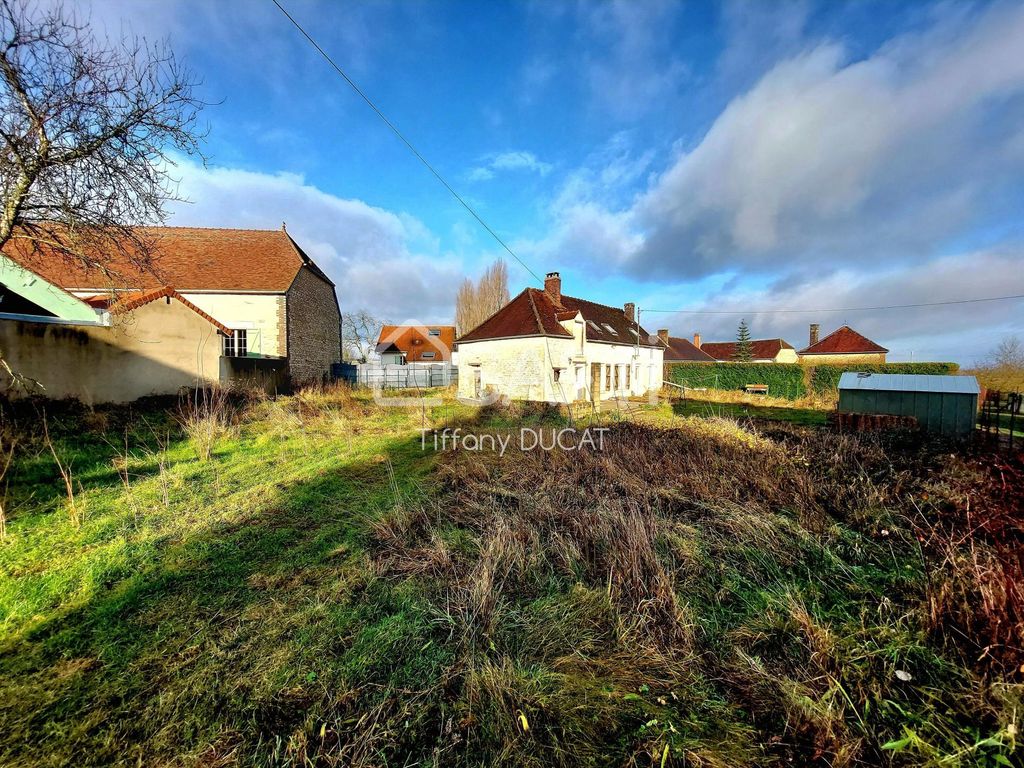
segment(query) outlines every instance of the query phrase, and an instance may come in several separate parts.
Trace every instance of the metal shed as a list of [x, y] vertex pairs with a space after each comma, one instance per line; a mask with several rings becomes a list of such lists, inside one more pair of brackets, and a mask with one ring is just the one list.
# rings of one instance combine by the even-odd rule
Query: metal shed
[[844, 372], [839, 381], [839, 413], [883, 414], [915, 417], [922, 428], [945, 435], [963, 436], [972, 433], [976, 422], [980, 389], [977, 379], [971, 376], [900, 374], [880, 374]]

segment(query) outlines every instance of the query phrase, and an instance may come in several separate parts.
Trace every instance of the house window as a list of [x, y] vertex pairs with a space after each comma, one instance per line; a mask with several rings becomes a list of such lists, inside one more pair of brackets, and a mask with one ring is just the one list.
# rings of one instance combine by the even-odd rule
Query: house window
[[227, 357], [245, 357], [247, 354], [247, 331], [243, 329], [235, 329], [232, 335], [223, 337], [223, 355]]
[[556, 367], [552, 369], [553, 371], [553, 378], [555, 383], [558, 383], [560, 379], [561, 369]]
[[611, 389], [612, 366], [605, 365], [605, 392]]
[[427, 352], [423, 352], [420, 357], [423, 359], [434, 359], [435, 357], [435, 352], [431, 351]]
[[631, 386], [631, 368], [627, 365], [625, 369], [625, 387], [628, 391]]
[[440, 331], [441, 330], [432, 328], [428, 330], [428, 335], [432, 337], [439, 337], [440, 335]]
[[620, 389], [620, 372], [619, 370], [620, 366], [614, 366], [614, 390], [617, 391]]
[[608, 332], [614, 335], [618, 335], [617, 331], [609, 324], [605, 323], [604, 322], [603, 326]]

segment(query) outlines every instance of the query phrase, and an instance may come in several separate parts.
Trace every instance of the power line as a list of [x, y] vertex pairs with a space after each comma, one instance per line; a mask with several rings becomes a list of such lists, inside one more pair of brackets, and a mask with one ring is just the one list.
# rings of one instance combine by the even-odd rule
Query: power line
[[271, 0], [284, 15], [321, 55], [368, 105], [387, 126], [407, 147], [422, 164], [427, 168], [448, 191], [508, 253], [528, 272], [539, 282], [543, 282], [539, 276], [521, 259], [513, 251], [504, 241], [456, 191], [375, 104], [283, 6], [278, 0]]
[[1024, 299], [1024, 294], [1006, 296], [956, 300], [910, 304], [863, 307], [829, 308], [823, 309], [793, 309], [741, 310], [729, 311], [725, 310], [651, 309], [644, 309], [644, 313], [695, 314], [720, 315], [741, 315], [819, 313], [875, 311], [932, 307]]

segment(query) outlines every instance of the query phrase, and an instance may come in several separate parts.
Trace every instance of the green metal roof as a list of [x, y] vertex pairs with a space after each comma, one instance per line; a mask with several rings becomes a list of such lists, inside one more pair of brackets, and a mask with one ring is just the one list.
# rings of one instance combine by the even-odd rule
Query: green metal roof
[[838, 386], [839, 390], [857, 390], [907, 392], [925, 392], [978, 395], [981, 391], [975, 376], [907, 374], [888, 374], [845, 372], [841, 376]]

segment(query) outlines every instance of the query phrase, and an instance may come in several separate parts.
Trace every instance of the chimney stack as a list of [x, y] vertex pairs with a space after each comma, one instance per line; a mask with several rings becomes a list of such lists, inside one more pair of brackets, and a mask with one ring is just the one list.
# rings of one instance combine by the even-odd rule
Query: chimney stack
[[630, 322], [635, 322], [635, 303], [627, 302], [624, 306], [624, 313], [627, 318]]
[[701, 337], [699, 333], [694, 333], [693, 338], [693, 346], [700, 350], [701, 347]]
[[559, 272], [550, 272], [546, 274], [544, 285], [545, 291], [556, 305], [561, 305], [561, 281]]
[[669, 343], [669, 329], [660, 329], [657, 333], [659, 340], [667, 347]]
[[818, 343], [819, 337], [820, 325], [817, 323], [811, 323], [809, 331], [809, 346], [812, 346]]

